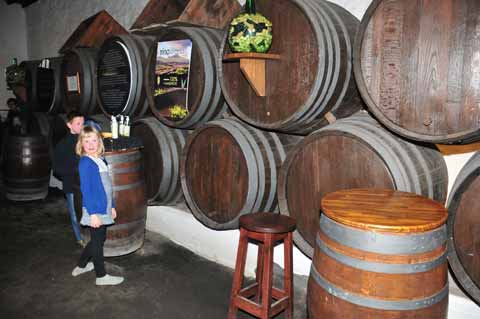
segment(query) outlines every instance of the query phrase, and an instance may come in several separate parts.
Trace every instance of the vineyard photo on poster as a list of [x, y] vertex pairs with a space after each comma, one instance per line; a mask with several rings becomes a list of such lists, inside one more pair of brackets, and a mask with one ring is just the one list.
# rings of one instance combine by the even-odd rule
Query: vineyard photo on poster
[[189, 74], [192, 46], [192, 41], [188, 39], [184, 40], [167, 41], [158, 43], [156, 61], [154, 91], [155, 107], [163, 116], [171, 120], [176, 121], [183, 120], [188, 114], [188, 90]]

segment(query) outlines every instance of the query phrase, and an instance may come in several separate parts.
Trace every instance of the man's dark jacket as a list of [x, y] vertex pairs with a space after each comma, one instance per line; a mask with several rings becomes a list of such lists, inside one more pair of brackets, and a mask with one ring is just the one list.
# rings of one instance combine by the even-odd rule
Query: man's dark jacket
[[56, 145], [54, 152], [53, 170], [55, 175], [59, 176], [62, 181], [63, 185], [63, 189], [64, 193], [73, 193], [73, 185], [74, 177], [77, 173], [78, 169], [78, 161], [79, 157], [75, 154], [75, 149], [78, 137], [79, 136], [68, 132], [66, 136]]

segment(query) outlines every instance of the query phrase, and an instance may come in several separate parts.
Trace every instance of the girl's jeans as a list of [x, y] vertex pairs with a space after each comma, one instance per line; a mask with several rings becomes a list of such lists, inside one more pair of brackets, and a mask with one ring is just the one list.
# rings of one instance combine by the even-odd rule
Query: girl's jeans
[[73, 230], [75, 236], [77, 241], [79, 241], [82, 239], [80, 231], [80, 227], [78, 222], [77, 219], [74, 206], [74, 194], [72, 193], [66, 193], [67, 205]]

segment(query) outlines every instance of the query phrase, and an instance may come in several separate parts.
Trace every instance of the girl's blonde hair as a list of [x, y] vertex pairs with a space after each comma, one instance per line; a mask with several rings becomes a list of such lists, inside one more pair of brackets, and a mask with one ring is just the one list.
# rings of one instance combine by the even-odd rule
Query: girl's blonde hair
[[96, 156], [99, 157], [104, 155], [105, 149], [102, 136], [98, 130], [91, 126], [87, 126], [89, 125], [83, 127], [79, 135], [75, 150], [77, 155], [82, 156], [86, 154], [83, 148], [82, 144], [84, 139], [92, 135], [96, 135], [98, 139], [98, 147]]

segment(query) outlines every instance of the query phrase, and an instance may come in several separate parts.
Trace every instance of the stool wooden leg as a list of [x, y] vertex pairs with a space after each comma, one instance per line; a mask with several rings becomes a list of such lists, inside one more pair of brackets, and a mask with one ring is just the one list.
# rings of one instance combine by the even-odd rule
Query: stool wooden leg
[[292, 232], [289, 232], [284, 242], [284, 286], [285, 292], [289, 298], [288, 305], [287, 309], [285, 309], [285, 319], [293, 319], [293, 253]]
[[258, 285], [257, 288], [257, 293], [255, 297], [255, 301], [260, 305], [262, 293], [263, 272], [264, 254], [264, 244], [259, 242], [258, 247], [257, 263], [256, 276], [256, 281]]
[[240, 236], [237, 254], [236, 261], [235, 270], [234, 274], [229, 307], [228, 315], [228, 319], [232, 319], [236, 318], [238, 308], [235, 303], [235, 300], [238, 294], [242, 287], [247, 253], [248, 245], [247, 231], [242, 228], [240, 230]]
[[272, 290], [273, 280], [273, 248], [274, 250], [273, 236], [270, 234], [266, 234], [264, 242], [265, 243], [264, 250], [264, 259], [262, 280], [262, 284], [261, 291], [262, 289], [261, 318], [264, 319], [270, 319], [271, 307]]

